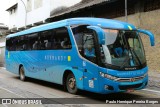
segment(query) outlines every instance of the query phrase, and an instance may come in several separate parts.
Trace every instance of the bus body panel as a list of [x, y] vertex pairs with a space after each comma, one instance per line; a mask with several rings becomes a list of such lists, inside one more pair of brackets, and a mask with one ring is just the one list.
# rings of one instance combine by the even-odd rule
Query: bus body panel
[[[59, 84], [63, 84], [63, 75], [65, 71], [69, 70], [73, 72], [75, 76], [78, 80], [83, 77], [83, 73], [81, 70], [77, 69], [73, 69], [74, 67], [80, 65], [78, 64], [83, 64], [79, 61], [77, 64], [77, 60], [73, 60], [78, 56], [71, 54], [76, 52], [72, 52], [72, 50], [68, 50], [64, 51], [58, 50], [60, 51], [54, 50], [56, 51], [28, 51], [14, 52], [10, 52], [10, 58], [6, 58], [6, 66], [7, 70], [14, 73], [19, 75], [19, 69], [20, 65], [23, 65], [25, 70], [26, 76], [47, 81], [53, 82]], [[83, 80], [81, 80], [82, 82], [78, 81], [77, 82], [79, 88], [83, 88], [82, 85], [83, 87]], [[6, 53], [7, 55], [7, 50]]]
[[87, 61], [83, 60], [83, 64], [84, 74], [83, 72], [84, 77], [83, 80], [84, 84], [84, 88], [85, 90], [95, 92], [99, 92], [99, 87], [98, 76], [98, 72], [99, 70], [97, 65], [92, 63], [92, 62]]

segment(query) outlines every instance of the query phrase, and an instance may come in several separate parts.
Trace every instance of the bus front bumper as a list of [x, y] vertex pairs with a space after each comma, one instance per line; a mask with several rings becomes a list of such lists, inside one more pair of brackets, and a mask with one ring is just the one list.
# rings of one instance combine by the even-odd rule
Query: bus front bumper
[[126, 92], [132, 90], [138, 90], [142, 89], [146, 87], [148, 83], [148, 75], [143, 78], [143, 79], [136, 81], [132, 80], [134, 81], [131, 80], [130, 82], [120, 82], [111, 80], [104, 78], [100, 78], [103, 79], [99, 85], [100, 93], [102, 94], [106, 94], [118, 92]]

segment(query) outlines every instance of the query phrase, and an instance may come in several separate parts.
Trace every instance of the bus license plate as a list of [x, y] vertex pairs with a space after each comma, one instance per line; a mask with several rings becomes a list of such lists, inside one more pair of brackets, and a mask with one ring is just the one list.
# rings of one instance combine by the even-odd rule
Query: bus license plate
[[127, 92], [134, 92], [134, 89], [127, 89]]

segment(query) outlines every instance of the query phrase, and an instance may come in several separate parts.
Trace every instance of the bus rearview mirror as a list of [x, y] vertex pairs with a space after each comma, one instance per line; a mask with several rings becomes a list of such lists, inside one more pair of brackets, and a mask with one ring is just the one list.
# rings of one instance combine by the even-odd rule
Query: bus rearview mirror
[[155, 46], [155, 38], [153, 33], [147, 30], [139, 29], [138, 28], [138, 32], [142, 33], [149, 36], [150, 40], [150, 42], [151, 46]]
[[95, 31], [97, 35], [98, 39], [100, 45], [104, 45], [105, 43], [105, 33], [102, 28], [101, 28], [97, 26], [88, 26], [87, 28]]

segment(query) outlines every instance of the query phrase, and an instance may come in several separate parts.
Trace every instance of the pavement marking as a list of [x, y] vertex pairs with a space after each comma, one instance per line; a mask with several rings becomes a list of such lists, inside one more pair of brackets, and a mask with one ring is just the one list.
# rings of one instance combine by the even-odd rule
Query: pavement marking
[[3, 106], [8, 107], [7, 105], [3, 104], [2, 103]]
[[152, 92], [157, 93], [159, 93], [160, 95], [160, 91], [148, 89], [141, 89], [143, 90]]
[[26, 98], [22, 96], [11, 91], [2, 87], [0, 87], [2, 89], [9, 92], [18, 96], [22, 98]]

